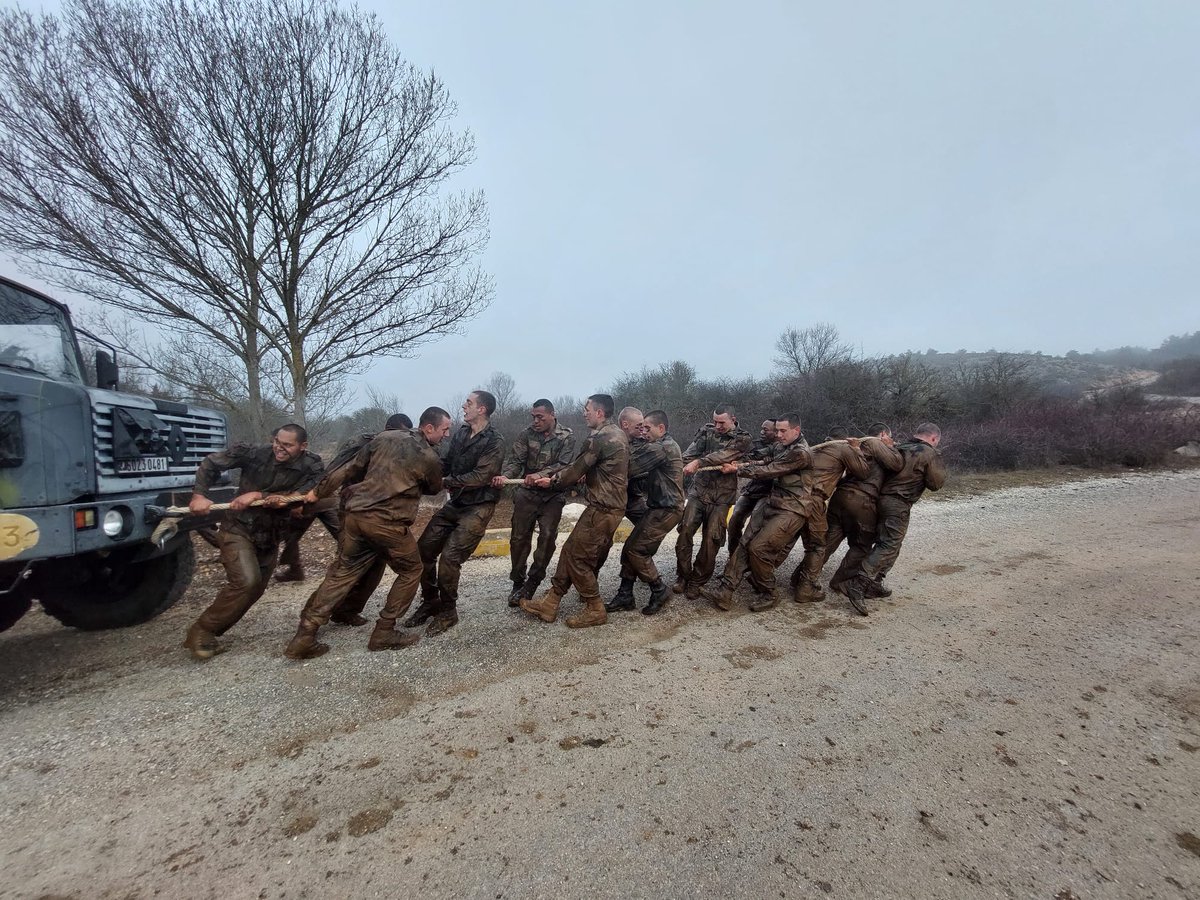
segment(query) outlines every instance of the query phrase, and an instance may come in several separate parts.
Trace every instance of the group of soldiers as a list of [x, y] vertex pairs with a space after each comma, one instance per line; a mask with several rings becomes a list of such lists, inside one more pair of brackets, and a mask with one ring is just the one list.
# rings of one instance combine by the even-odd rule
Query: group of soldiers
[[[396, 574], [368, 641], [369, 650], [397, 649], [417, 643], [420, 625], [430, 637], [457, 625], [460, 569], [482, 540], [504, 487], [514, 484], [509, 605], [551, 624], [572, 585], [584, 607], [564, 620], [570, 628], [604, 625], [610, 613], [637, 609], [636, 584], [650, 588], [642, 613], [655, 616], [675, 594], [731, 610], [738, 587], [747, 579], [754, 593], [749, 609], [760, 612], [779, 604], [775, 573], [799, 540], [805, 554], [791, 576], [792, 598], [804, 604], [826, 598], [818, 579], [827, 559], [846, 540], [849, 550], [828, 583], [862, 615], [868, 615], [866, 599], [890, 596], [882, 581], [898, 557], [912, 506], [926, 489], [939, 490], [945, 479], [936, 424], [922, 423], [909, 441], [896, 445], [886, 425], [874, 425], [861, 439], [840, 431], [816, 446], [805, 441], [798, 413], [763, 421], [757, 441], [739, 427], [733, 407], [719, 404], [685, 450], [670, 436], [667, 412], [626, 407], [617, 413], [611, 395], [593, 394], [582, 409], [588, 432], [578, 446], [573, 431], [559, 423], [549, 399], [533, 403], [529, 426], [508, 447], [490, 421], [497, 405], [493, 395], [480, 389], [469, 394], [452, 435], [449, 411], [429, 406], [415, 425], [401, 413], [390, 418], [384, 432], [361, 435], [342, 447], [328, 468], [308, 449], [305, 428], [290, 423], [277, 429], [269, 446], [238, 445], [205, 458], [198, 470], [189, 511], [203, 516], [212, 504], [205, 494], [224, 470], [240, 469], [238, 493], [216, 537], [228, 581], [189, 630], [183, 645], [198, 659], [207, 659], [224, 649], [218, 640], [263, 594], [275, 569], [281, 543], [294, 543], [315, 514], [338, 536], [338, 554], [301, 611], [297, 632], [285, 649], [286, 657], [306, 660], [329, 650], [316, 636], [326, 624], [364, 625], [363, 609], [389, 567]], [[620, 586], [606, 604], [600, 594], [598, 577], [623, 518], [634, 524], [620, 552]], [[539, 592], [555, 550], [564, 504], [575, 491], [587, 505], [566, 540], [547, 590]], [[677, 530], [675, 582], [668, 586], [653, 557], [672, 530]], [[412, 533], [422, 495], [449, 494], [418, 537]], [[714, 583], [717, 556], [728, 538], [728, 556], [723, 572]], [[422, 599], [414, 612], [401, 622], [419, 591]]]

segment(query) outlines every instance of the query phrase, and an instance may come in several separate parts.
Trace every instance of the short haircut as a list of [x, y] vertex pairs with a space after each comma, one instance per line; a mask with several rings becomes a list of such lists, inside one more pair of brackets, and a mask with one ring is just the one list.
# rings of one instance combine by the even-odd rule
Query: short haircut
[[545, 409], [549, 413], [553, 415], [555, 412], [554, 404], [548, 399], [542, 398], [537, 400], [532, 404], [531, 409], [541, 407]]
[[412, 420], [405, 413], [397, 413], [390, 416], [385, 423], [385, 430], [389, 430], [411, 429], [413, 426]]
[[669, 420], [666, 412], [660, 409], [654, 409], [645, 414], [644, 418], [647, 423], [665, 428], [669, 428]]
[[615, 402], [612, 396], [608, 394], [592, 394], [586, 400], [592, 402], [593, 406], [603, 410], [606, 418], [612, 418], [615, 408]]
[[877, 422], [871, 424], [866, 430], [866, 435], [868, 436], [877, 437], [885, 433], [891, 433], [891, 428], [883, 422]]
[[774, 418], [766, 418], [763, 423], [768, 422], [772, 424], [775, 424], [777, 420]]
[[828, 439], [835, 440], [843, 440], [849, 437], [850, 435], [849, 429], [844, 426], [833, 426], [828, 433]]
[[779, 415], [774, 419], [777, 425], [785, 423], [790, 427], [801, 428], [801, 418], [799, 412], [792, 412]]
[[288, 431], [294, 434], [299, 443], [307, 443], [308, 439], [308, 432], [302, 425], [295, 423], [289, 423], [278, 427], [272, 434], [272, 437], [276, 437], [280, 432]]
[[419, 426], [423, 427], [427, 425], [437, 428], [441, 425], [443, 421], [451, 418], [449, 412], [442, 408], [434, 406], [431, 406], [422, 413], [419, 420]]
[[487, 415], [490, 416], [494, 413], [497, 405], [495, 396], [491, 393], [485, 390], [475, 390], [471, 392], [475, 397], [478, 403], [483, 406]]
[[629, 406], [622, 408], [618, 416], [618, 422], [624, 422], [634, 417], [635, 413], [638, 416], [642, 416], [642, 411], [636, 407]]
[[718, 415], [728, 414], [730, 418], [736, 420], [737, 416], [734, 406], [732, 404], [724, 403], [714, 407], [713, 414]]
[[940, 438], [941, 430], [939, 426], [931, 422], [924, 422], [917, 426], [913, 435], [928, 435]]

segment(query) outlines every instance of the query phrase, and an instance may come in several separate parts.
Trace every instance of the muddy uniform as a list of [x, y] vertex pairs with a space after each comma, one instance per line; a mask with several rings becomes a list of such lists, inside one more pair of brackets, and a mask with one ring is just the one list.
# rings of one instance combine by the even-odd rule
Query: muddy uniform
[[898, 557], [908, 526], [911, 509], [926, 489], [938, 491], [946, 480], [946, 470], [938, 450], [926, 442], [915, 438], [897, 446], [903, 457], [903, 467], [884, 481], [877, 506], [877, 521], [876, 542], [859, 569], [859, 573], [870, 580], [879, 580], [888, 573]]
[[841, 441], [829, 441], [811, 449], [811, 464], [801, 475], [801, 482], [808, 495], [803, 505], [804, 523], [800, 529], [799, 536], [805, 551], [804, 557], [793, 573], [791, 583], [793, 587], [804, 584], [811, 588], [815, 600], [820, 594], [818, 579], [826, 554], [827, 519], [826, 504], [834, 493], [841, 478], [848, 473], [855, 478], [866, 478], [870, 472], [868, 461], [862, 452], [849, 443]]
[[[515, 589], [528, 585], [523, 594], [530, 597], [544, 578], [555, 549], [558, 530], [566, 495], [563, 491], [520, 486], [514, 494], [510, 544], [511, 566], [510, 578]], [[509, 448], [502, 472], [506, 478], [524, 478], [530, 475], [550, 476], [569, 465], [573, 457], [575, 442], [572, 430], [557, 423], [554, 431], [546, 436], [529, 427], [519, 435]], [[527, 571], [526, 566], [530, 553], [535, 524], [539, 534], [532, 565]]]
[[827, 527], [825, 560], [835, 553], [844, 538], [848, 544], [848, 549], [839, 567], [830, 580], [830, 586], [835, 588], [856, 572], [874, 543], [877, 526], [877, 506], [880, 489], [887, 475], [900, 470], [903, 464], [902, 454], [876, 437], [865, 437], [860, 445], [868, 462], [868, 474], [866, 478], [858, 478], [849, 473], [842, 479], [829, 503], [826, 517]]
[[654, 584], [661, 579], [653, 558], [666, 535], [679, 524], [685, 503], [682, 452], [677, 442], [668, 434], [658, 441], [639, 441], [632, 444], [630, 454], [629, 478], [642, 480], [646, 488], [646, 512], [636, 521], [634, 529], [625, 542], [621, 556], [621, 579], [639, 579], [647, 584]]
[[343, 486], [349, 485], [344, 506], [344, 522], [336, 560], [302, 611], [301, 619], [318, 627], [325, 625], [352, 591], [373, 571], [388, 563], [397, 575], [378, 619], [390, 630], [410, 605], [422, 577], [422, 560], [411, 530], [422, 494], [439, 494], [443, 486], [441, 462], [422, 435], [409, 430], [382, 431], [355, 455], [352, 460], [323, 479], [316, 489], [318, 497], [336, 496]]
[[[741, 489], [728, 520], [727, 526], [728, 538], [728, 549], [731, 555], [735, 551], [742, 537], [744, 527], [759, 503], [766, 498], [770, 488], [770, 482], [765, 480], [748, 480]], [[748, 462], [767, 463], [772, 457], [775, 442], [768, 443], [761, 440], [755, 440], [745, 458]]]
[[432, 517], [417, 543], [425, 570], [421, 579], [422, 602], [415, 616], [406, 623], [409, 628], [436, 616], [444, 615], [457, 620], [457, 599], [462, 564], [471, 556], [484, 535], [499, 496], [499, 491], [491, 486], [491, 480], [502, 471], [504, 454], [503, 439], [490, 424], [473, 436], [470, 425], [463, 423], [451, 438], [449, 451], [443, 460], [444, 487], [450, 494], [448, 502]]
[[718, 591], [726, 596], [726, 602], [719, 604], [727, 607], [729, 598], [748, 572], [754, 589], [761, 595], [773, 597], [775, 584], [774, 571], [786, 552], [787, 548], [801, 530], [815, 505], [804, 479], [804, 471], [812, 465], [812, 454], [802, 436], [790, 444], [777, 444], [770, 462], [741, 469], [741, 476], [766, 482], [770, 487], [765, 501], [756, 509], [749, 527], [737, 549], [730, 555], [721, 578]]
[[[279, 544], [286, 534], [290, 511], [253, 508], [227, 514], [220, 526], [217, 538], [220, 558], [229, 578], [209, 607], [200, 615], [194, 626], [212, 634], [222, 635], [263, 595], [276, 564]], [[226, 450], [211, 454], [199, 464], [193, 492], [203, 495], [225, 470], [240, 469], [238, 495], [256, 491], [268, 495], [307, 493], [322, 477], [324, 470], [320, 457], [306, 451], [296, 458], [285, 463], [276, 462], [271, 445], [238, 444]]]
[[564, 544], [551, 586], [560, 598], [574, 585], [583, 600], [599, 602], [597, 571], [599, 562], [611, 547], [615, 532], [623, 517], [627, 501], [629, 457], [629, 441], [624, 432], [614, 423], [610, 422], [588, 435], [574, 463], [553, 477], [556, 483], [566, 487], [585, 477], [585, 498], [587, 507]]
[[[711, 579], [717, 554], [725, 540], [727, 515], [737, 493], [738, 475], [715, 472], [699, 472], [693, 478], [680, 524], [676, 552], [678, 582], [696, 588]], [[702, 468], [740, 460], [751, 449], [752, 439], [748, 432], [736, 428], [722, 436], [711, 423], [701, 427], [683, 455], [685, 464], [698, 459]], [[697, 530], [701, 531], [700, 546], [693, 563], [692, 556], [693, 539]]]

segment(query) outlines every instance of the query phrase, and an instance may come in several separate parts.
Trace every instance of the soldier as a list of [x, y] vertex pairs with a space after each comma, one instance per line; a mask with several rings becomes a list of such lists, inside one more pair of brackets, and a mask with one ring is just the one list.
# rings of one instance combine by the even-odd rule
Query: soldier
[[584, 408], [585, 421], [591, 430], [577, 457], [571, 465], [552, 476], [532, 479], [538, 486], [545, 488], [570, 485], [585, 477], [587, 507], [564, 544], [550, 590], [537, 601], [521, 599], [521, 609], [547, 622], [555, 621], [561, 600], [573, 583], [585, 604], [585, 611], [566, 619], [568, 627], [577, 628], [606, 624], [607, 616], [599, 591], [597, 573], [599, 561], [611, 546], [614, 534], [622, 519], [627, 497], [629, 443], [626, 435], [611, 419], [614, 409], [613, 398], [605, 393], [589, 396]]
[[[741, 476], [766, 481], [771, 484], [767, 498], [754, 514], [748, 530], [736, 551], [730, 556], [717, 586], [702, 593], [721, 609], [732, 609], [734, 593], [748, 571], [757, 596], [749, 607], [756, 612], [767, 609], [777, 604], [774, 571], [789, 544], [802, 529], [813, 512], [815, 504], [804, 482], [804, 472], [812, 463], [812, 454], [803, 438], [799, 414], [791, 413], [776, 418], [777, 439], [772, 459], [768, 464], [740, 467]], [[723, 464], [723, 470], [734, 477], [739, 473], [739, 466], [731, 462]]]
[[462, 407], [464, 420], [451, 438], [449, 450], [443, 460], [444, 487], [451, 493], [448, 502], [432, 517], [417, 543], [425, 569], [421, 578], [422, 601], [415, 613], [404, 623], [406, 628], [428, 623], [426, 633], [431, 636], [442, 633], [458, 623], [457, 603], [461, 566], [472, 554], [483, 537], [500, 494], [491, 481], [501, 472], [504, 454], [503, 439], [490, 423], [490, 416], [496, 408], [495, 398], [489, 391], [478, 390], [469, 394]]
[[336, 495], [344, 485], [353, 485], [345, 504], [344, 525], [337, 558], [302, 610], [298, 630], [284, 652], [291, 659], [308, 659], [325, 653], [329, 646], [316, 642], [316, 634], [355, 586], [382, 560], [390, 563], [397, 575], [368, 643], [369, 651], [407, 647], [419, 640], [416, 635], [397, 633], [395, 624], [408, 608], [417, 591], [423, 566], [411, 529], [421, 496], [440, 493], [443, 483], [441, 462], [432, 449], [450, 432], [450, 413], [432, 406], [422, 414], [418, 433], [405, 429], [385, 430], [360, 449], [354, 458], [326, 476], [309, 494], [309, 501]]
[[[357, 627], [367, 624], [367, 619], [361, 615], [363, 610], [381, 581], [388, 565], [381, 555], [333, 612], [330, 617], [330, 623]], [[348, 439], [340, 445], [326, 470], [328, 476], [352, 460], [360, 450], [373, 440], [377, 433], [365, 432]], [[410, 418], [405, 413], [397, 413], [386, 419], [384, 431], [411, 430], [413, 426]], [[339, 514], [344, 512], [346, 495], [349, 487], [340, 492], [338, 500]], [[280, 557], [282, 561], [287, 550], [286, 546]]]
[[638, 519], [632, 532], [625, 542], [621, 556], [621, 581], [619, 591], [605, 607], [610, 612], [636, 609], [633, 591], [636, 580], [640, 579], [651, 587], [651, 602], [641, 611], [646, 615], [655, 615], [665, 606], [670, 594], [655, 565], [654, 556], [665, 537], [680, 521], [684, 505], [682, 452], [676, 441], [668, 435], [668, 415], [662, 410], [651, 410], [644, 418], [647, 439], [631, 445], [629, 475], [631, 483], [635, 478], [645, 480], [647, 511]]
[[[521, 599], [531, 599], [545, 576], [548, 565], [555, 551], [558, 529], [566, 496], [564, 492], [523, 485], [516, 490], [513, 500], [510, 543], [512, 591], [508, 602], [510, 607], [516, 607]], [[558, 423], [552, 402], [547, 399], [538, 399], [531, 408], [531, 425], [521, 433], [509, 447], [501, 474], [493, 478], [493, 488], [502, 488], [506, 478], [538, 478], [551, 475], [569, 465], [573, 457], [575, 442], [572, 430]], [[538, 531], [538, 540], [532, 567], [526, 570], [535, 524]]]
[[[760, 502], [765, 499], [770, 489], [770, 482], [764, 479], [747, 481], [741, 489], [728, 520], [728, 551], [732, 555], [740, 542], [745, 525]], [[754, 442], [746, 457], [748, 461], [764, 463], [770, 459], [772, 449], [776, 440], [774, 419], [767, 419], [761, 422], [759, 439]]]
[[[848, 544], [848, 549], [839, 567], [830, 580], [830, 589], [841, 593], [843, 583], [856, 572], [874, 543], [877, 523], [877, 506], [880, 487], [889, 473], [899, 471], [903, 464], [902, 454], [895, 449], [889, 428], [880, 422], [867, 428], [867, 436], [860, 441], [860, 448], [868, 461], [869, 471], [867, 478], [859, 479], [850, 474], [843, 478], [829, 503], [826, 516], [827, 526], [825, 561], [836, 552], [844, 538]], [[875, 593], [878, 586], [873, 587], [869, 596]]]
[[[631, 457], [637, 448], [646, 443], [646, 430], [643, 413], [638, 408], [629, 406], [621, 409], [617, 416], [617, 424], [628, 438]], [[627, 487], [627, 497], [624, 516], [635, 526], [647, 512], [647, 488], [645, 475], [635, 479], [631, 474]], [[603, 569], [611, 549], [611, 544], [601, 556], [596, 567], [597, 574]]]
[[908, 526], [911, 509], [926, 489], [936, 491], [945, 484], [946, 470], [937, 448], [940, 441], [940, 428], [935, 424], [926, 422], [918, 426], [912, 440], [898, 446], [904, 460], [901, 469], [883, 482], [878, 503], [876, 542], [854, 576], [844, 582], [847, 597], [861, 615], [868, 615], [864, 600], [871, 588], [871, 582], [880, 580], [888, 573], [898, 557]]
[[[742, 458], [751, 448], [750, 434], [738, 428], [733, 406], [719, 404], [714, 411], [711, 423], [702, 426], [683, 455], [685, 461], [684, 474], [693, 476], [676, 543], [677, 579], [672, 589], [676, 593], [685, 593], [690, 600], [699, 597], [701, 588], [712, 576], [718, 551], [725, 541], [727, 515], [737, 492], [737, 474], [714, 472], [696, 473], [699, 468], [730, 463]], [[700, 546], [693, 563], [692, 554], [693, 540], [697, 530], [701, 531]]]
[[[307, 451], [307, 431], [298, 424], [287, 424], [274, 431], [271, 445], [240, 444], [207, 456], [198, 467], [189, 509], [195, 516], [207, 513], [213, 502], [204, 496], [222, 471], [240, 469], [238, 496], [231, 503], [231, 512], [221, 524], [218, 534], [220, 557], [228, 579], [211, 604], [190, 627], [183, 644], [196, 660], [207, 660], [225, 648], [216, 639], [234, 625], [264, 593], [277, 562], [278, 548], [287, 520], [282, 495], [304, 493], [319, 481], [324, 471], [320, 457]], [[250, 508], [251, 502], [264, 499], [266, 508]]]

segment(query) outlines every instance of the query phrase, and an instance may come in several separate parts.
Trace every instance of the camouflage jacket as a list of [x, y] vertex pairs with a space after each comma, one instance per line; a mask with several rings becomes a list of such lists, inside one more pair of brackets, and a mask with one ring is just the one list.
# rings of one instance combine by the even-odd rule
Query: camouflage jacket
[[682, 509], [685, 503], [682, 452], [677, 442], [668, 434], [658, 441], [642, 441], [631, 444], [629, 475], [632, 484], [635, 478], [644, 483], [646, 488], [646, 506], [650, 509]]
[[[575, 444], [574, 434], [571, 429], [556, 422], [554, 432], [544, 435], [530, 427], [521, 432], [509, 447], [501, 474], [506, 478], [523, 478], [529, 475], [549, 476], [568, 466], [573, 459]], [[542, 498], [553, 492], [545, 489], [522, 487], [517, 490]], [[565, 500], [565, 494], [558, 494]]]
[[803, 514], [808, 514], [808, 505], [812, 494], [805, 482], [805, 471], [812, 465], [813, 455], [804, 439], [800, 437], [790, 444], [774, 446], [772, 458], [764, 464], [745, 467], [739, 472], [743, 477], [767, 481], [770, 486], [766, 501], [770, 505]]
[[[321, 457], [308, 451], [285, 463], [276, 462], [272, 445], [236, 444], [226, 450], [211, 454], [201, 461], [196, 474], [194, 493], [203, 494], [215, 483], [221, 473], [231, 469], [240, 469], [238, 495], [254, 491], [270, 495], [307, 493], [322, 477], [324, 468]], [[280, 541], [290, 513], [288, 510], [253, 509], [228, 513], [222, 524], [224, 530], [240, 534], [263, 546]]]
[[[754, 441], [744, 460], [756, 463], [768, 463], [773, 457], [775, 448], [779, 445], [774, 442], [767, 443], [760, 439]], [[750, 479], [745, 481], [740, 490], [740, 495], [745, 498], [760, 499], [767, 496], [770, 490], [770, 481]]]
[[868, 461], [861, 451], [845, 441], [825, 441], [810, 450], [811, 464], [801, 475], [804, 487], [823, 502], [831, 497], [843, 475], [847, 474], [860, 479], [867, 477], [870, 472]]
[[453, 433], [448, 451], [442, 461], [443, 466], [444, 488], [450, 492], [449, 503], [459, 507], [485, 503], [495, 503], [499, 497], [499, 491], [491, 486], [491, 479], [500, 474], [503, 465], [504, 453], [503, 441], [499, 433], [490, 424], [476, 435], [472, 435], [471, 426], [464, 423]]
[[909, 503], [917, 502], [926, 488], [933, 491], [939, 490], [944, 484], [947, 474], [945, 467], [938, 450], [926, 442], [915, 438], [897, 446], [903, 457], [903, 467], [883, 483], [880, 495], [897, 497]]
[[[752, 439], [749, 433], [737, 428], [723, 435], [718, 433], [711, 422], [701, 427], [683, 455], [684, 463], [699, 460], [702, 467], [738, 461], [751, 449]], [[738, 475], [715, 472], [700, 472], [694, 476], [688, 492], [688, 497], [693, 497], [704, 503], [730, 504], [736, 499]]]
[[891, 473], [897, 472], [903, 467], [903, 458], [900, 451], [888, 445], [877, 437], [866, 437], [861, 439], [860, 447], [868, 463], [868, 476], [860, 478], [848, 472], [839, 484], [838, 489], [856, 490], [873, 499], [878, 499], [880, 489], [886, 477]]
[[572, 464], [554, 475], [552, 481], [554, 485], [570, 486], [585, 477], [585, 498], [588, 505], [610, 510], [624, 510], [627, 500], [629, 457], [629, 442], [627, 436], [615, 423], [610, 422], [589, 434]]
[[333, 495], [346, 485], [353, 485], [346, 499], [345, 508], [348, 513], [369, 511], [383, 513], [399, 524], [410, 525], [414, 522], [421, 494], [438, 494], [443, 488], [442, 463], [422, 434], [403, 429], [381, 432], [359, 450], [351, 460], [328, 474], [315, 489], [319, 498]]
[[643, 438], [630, 439], [629, 445], [630, 455], [630, 471], [627, 489], [627, 497], [625, 510], [626, 516], [632, 519], [644, 513], [649, 508], [648, 501], [648, 493], [649, 489], [648, 476], [643, 472], [636, 476], [633, 473], [635, 456], [649, 443]]

